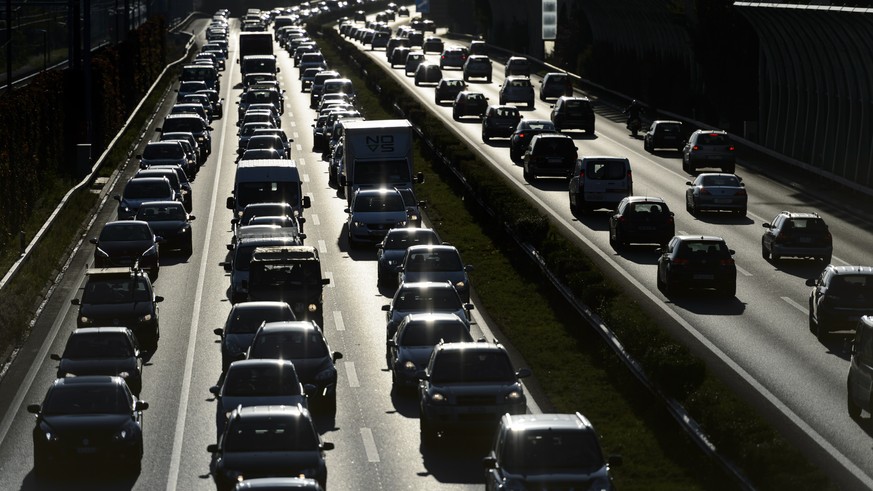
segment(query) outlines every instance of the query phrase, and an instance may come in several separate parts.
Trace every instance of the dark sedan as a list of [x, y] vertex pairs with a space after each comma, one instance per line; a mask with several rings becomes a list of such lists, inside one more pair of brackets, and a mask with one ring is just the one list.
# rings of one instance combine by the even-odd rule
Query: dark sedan
[[217, 328], [212, 332], [221, 337], [222, 370], [225, 371], [234, 360], [243, 360], [254, 336], [261, 324], [266, 322], [285, 321], [293, 321], [297, 319], [288, 303], [277, 301], [255, 301], [237, 303], [232, 306], [225, 323], [225, 328]]
[[126, 267], [137, 266], [141, 269], [149, 270], [151, 277], [157, 276], [159, 269], [159, 258], [158, 243], [162, 242], [163, 238], [155, 235], [147, 222], [139, 220], [121, 220], [106, 223], [98, 237], [90, 239], [90, 243], [95, 244], [94, 259], [94, 266], [100, 268], [117, 266]]
[[159, 248], [163, 249], [180, 249], [184, 255], [191, 255], [193, 251], [193, 234], [191, 223], [196, 217], [187, 213], [183, 205], [175, 201], [158, 201], [156, 202], [146, 202], [141, 205], [136, 216], [136, 220], [144, 221], [148, 223], [153, 232], [164, 239]]
[[665, 246], [675, 234], [674, 214], [669, 209], [663, 198], [643, 196], [630, 196], [623, 199], [619, 204], [615, 212], [609, 219], [609, 242], [614, 249], [618, 250], [630, 243], [653, 243]]
[[36, 415], [36, 423], [33, 434], [34, 467], [37, 474], [44, 474], [56, 470], [56, 466], [66, 466], [87, 461], [103, 466], [107, 460], [118, 460], [138, 472], [143, 452], [142, 423], [142, 411], [148, 408], [148, 403], [137, 399], [121, 377], [91, 376], [56, 379], [50, 387], [42, 403], [27, 406], [28, 411]]
[[470, 116], [475, 116], [480, 119], [483, 116], [488, 105], [488, 98], [483, 94], [479, 92], [462, 91], [456, 97], [453, 104], [453, 118], [458, 121], [461, 117]]
[[522, 117], [517, 108], [513, 106], [505, 105], [498, 105], [496, 106], [488, 106], [484, 114], [482, 122], [482, 139], [484, 143], [489, 143], [491, 137], [498, 137], [509, 138], [515, 130]]
[[430, 245], [439, 245], [443, 243], [434, 229], [409, 227], [390, 229], [384, 239], [377, 247], [377, 281], [379, 285], [387, 283], [395, 284], [404, 258], [407, 250], [410, 246], [423, 244]]
[[689, 213], [696, 216], [702, 211], [729, 211], [742, 216], [746, 216], [747, 210], [748, 195], [740, 177], [733, 174], [719, 173], [700, 173], [695, 180], [686, 182], [689, 187], [686, 191], [686, 208]]
[[472, 342], [473, 340], [467, 323], [451, 313], [423, 313], [405, 316], [393, 338], [388, 340], [386, 354], [388, 367], [392, 372], [392, 383], [395, 388], [401, 387], [413, 388], [418, 386], [419, 380], [417, 375], [418, 371], [426, 368], [434, 349], [434, 346], [442, 342], [448, 343], [459, 342]]
[[143, 365], [142, 356], [135, 336], [131, 330], [125, 327], [93, 327], [73, 330], [68, 338], [62, 355], [51, 354], [51, 359], [59, 362], [57, 377], [92, 375], [108, 375], [119, 376], [125, 380], [133, 393], [139, 395], [142, 385], [142, 371]]

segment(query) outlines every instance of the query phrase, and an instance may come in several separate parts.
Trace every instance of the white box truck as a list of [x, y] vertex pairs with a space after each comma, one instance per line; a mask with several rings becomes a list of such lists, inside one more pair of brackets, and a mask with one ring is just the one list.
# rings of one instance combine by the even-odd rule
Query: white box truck
[[[370, 121], [356, 121], [344, 123], [344, 163], [339, 183], [344, 190], [348, 202], [350, 203], [355, 191], [361, 188], [375, 188], [384, 187], [413, 188], [413, 131], [411, 123], [407, 120], [374, 120]], [[415, 182], [423, 182], [423, 175], [419, 173], [415, 178]]]

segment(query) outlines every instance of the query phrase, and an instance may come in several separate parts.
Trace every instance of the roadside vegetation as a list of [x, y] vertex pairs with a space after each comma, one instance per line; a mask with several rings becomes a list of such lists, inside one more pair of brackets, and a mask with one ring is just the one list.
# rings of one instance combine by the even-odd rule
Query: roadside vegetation
[[[651, 396], [550, 284], [539, 269], [517, 246], [512, 235], [533, 246], [554, 274], [606, 322], [660, 388], [686, 406], [719, 451], [737, 465], [758, 489], [835, 489], [833, 483], [748, 406], [706, 370], [705, 364], [668, 336], [634, 300], [609, 281], [579, 249], [483, 161], [477, 157], [382, 69], [327, 25], [311, 28], [330, 66], [352, 79], [358, 91], [358, 103], [369, 120], [405, 117], [419, 127], [436, 152], [421, 144], [416, 159], [418, 170], [426, 174], [426, 183], [417, 187], [417, 194], [428, 202], [427, 215], [442, 237], [460, 248], [466, 262], [477, 266], [471, 276], [475, 293], [491, 321], [501, 330], [502, 341], [522, 355], [551, 403], [544, 410], [584, 413], [598, 429], [606, 454], [622, 454], [625, 463], [614, 471], [618, 489], [646, 490], [669, 489], [735, 489], [739, 485], [692, 444], [656, 397]], [[456, 171], [463, 175], [464, 183], [457, 180]]]

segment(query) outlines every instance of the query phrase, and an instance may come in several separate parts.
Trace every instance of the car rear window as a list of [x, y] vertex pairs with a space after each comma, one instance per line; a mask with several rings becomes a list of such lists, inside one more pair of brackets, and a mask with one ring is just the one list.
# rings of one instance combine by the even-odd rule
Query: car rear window
[[829, 229], [823, 220], [815, 218], [794, 218], [786, 222], [786, 228], [793, 229], [800, 231], [813, 231], [817, 232]]
[[143, 151], [143, 158], [148, 159], [179, 159], [184, 158], [184, 151], [181, 145], [173, 144], [160, 144], [156, 145], [147, 145]]
[[401, 343], [406, 346], [433, 346], [440, 342], [455, 342], [472, 341], [472, 338], [463, 322], [459, 321], [455, 322], [441, 322], [430, 324], [418, 323], [408, 324], [403, 333]]
[[591, 160], [587, 162], [586, 173], [586, 178], [597, 180], [616, 180], [623, 179], [627, 176], [626, 167], [626, 162], [622, 160], [608, 160], [602, 159], [600, 160]]
[[736, 187], [740, 187], [740, 182], [738, 178], [734, 176], [730, 175], [713, 175], [709, 176], [704, 176], [701, 180], [701, 184], [704, 186], [713, 186]]
[[491, 382], [516, 381], [515, 373], [507, 355], [503, 352], [499, 351], [463, 350], [442, 351], [434, 360], [431, 376], [432, 383], [459, 382]]
[[251, 357], [258, 358], [303, 359], [308, 358], [322, 358], [328, 356], [327, 347], [319, 332], [306, 331], [308, 332], [275, 332], [257, 337], [253, 342], [251, 349]]
[[721, 145], [729, 143], [727, 136], [723, 134], [713, 133], [708, 134], [700, 134], [698, 138], [697, 143], [701, 145]]
[[686, 241], [682, 242], [678, 251], [679, 255], [685, 257], [697, 255], [711, 255], [719, 257], [726, 257], [730, 255], [729, 250], [724, 242], [709, 240], [711, 241]]
[[567, 110], [574, 110], [581, 109], [589, 107], [589, 101], [571, 99], [566, 101], [564, 105]]
[[535, 145], [533, 153], [541, 155], [550, 155], [571, 153], [575, 153], [576, 149], [573, 140], [570, 138], [539, 138]]
[[678, 124], [660, 124], [657, 126], [657, 130], [662, 132], [669, 133], [679, 133], [682, 127]]
[[636, 203], [632, 205], [632, 213], [650, 213], [661, 214], [666, 213], [666, 206], [662, 204], [656, 203]]

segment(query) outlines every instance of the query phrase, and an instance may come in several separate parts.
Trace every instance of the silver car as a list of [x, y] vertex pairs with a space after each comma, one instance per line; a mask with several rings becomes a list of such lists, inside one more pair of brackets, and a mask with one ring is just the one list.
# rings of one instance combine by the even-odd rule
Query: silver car
[[398, 275], [398, 283], [427, 281], [438, 282], [448, 281], [455, 287], [463, 302], [469, 302], [470, 296], [470, 282], [467, 272], [473, 270], [472, 265], [465, 265], [456, 247], [449, 245], [416, 245], [408, 248]]
[[693, 181], [685, 182], [689, 187], [686, 191], [686, 208], [689, 213], [695, 216], [701, 211], [730, 211], [742, 216], [746, 216], [748, 196], [741, 178], [733, 174], [721, 173], [702, 173]]

